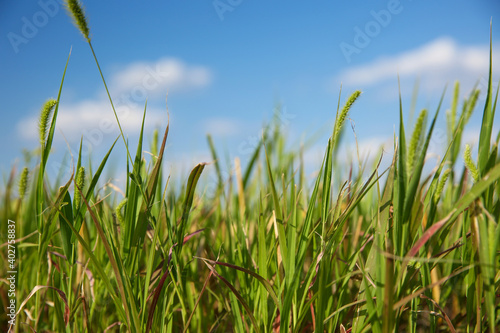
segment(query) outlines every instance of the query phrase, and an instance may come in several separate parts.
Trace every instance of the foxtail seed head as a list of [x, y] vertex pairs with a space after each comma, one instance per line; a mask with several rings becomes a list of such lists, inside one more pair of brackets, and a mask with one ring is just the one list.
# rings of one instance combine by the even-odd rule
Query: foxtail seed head
[[54, 107], [57, 103], [55, 99], [49, 99], [44, 105], [41, 112], [40, 117], [39, 127], [40, 141], [43, 146], [44, 144], [47, 136], [47, 132], [49, 125], [50, 120], [52, 111]]
[[82, 192], [85, 184], [85, 167], [81, 166], [78, 171], [76, 178], [76, 183], [77, 187], [75, 187], [74, 200], [75, 207], [79, 208], [81, 201], [81, 190]]
[[441, 177], [440, 181], [439, 181], [435, 192], [433, 198], [434, 204], [437, 204], [440, 198], [445, 185], [451, 171], [451, 169], [446, 169]]
[[422, 133], [424, 122], [427, 115], [427, 110], [423, 109], [420, 113], [415, 125], [414, 130], [412, 134], [408, 151], [408, 162], [407, 164], [410, 173], [413, 167], [414, 161], [418, 146]]
[[476, 89], [473, 93], [467, 106], [467, 112], [465, 116], [465, 121], [467, 122], [472, 114], [478, 100], [478, 98], [480, 94], [480, 90], [478, 89]]
[[66, 0], [66, 7], [70, 15], [73, 19], [75, 25], [80, 31], [88, 42], [90, 42], [90, 38], [89, 34], [90, 34], [83, 6], [79, 0]]
[[122, 226], [125, 222], [125, 220], [121, 212], [121, 210], [125, 205], [127, 202], [127, 198], [126, 198], [122, 200], [120, 204], [116, 207], [115, 211], [117, 218], [117, 219]]
[[19, 196], [21, 200], [23, 199], [26, 193], [27, 186], [28, 180], [28, 173], [29, 171], [27, 167], [24, 167], [20, 177], [18, 190], [19, 192]]
[[336, 121], [335, 125], [334, 140], [335, 141], [338, 136], [349, 111], [351, 107], [360, 95], [361, 91], [357, 90], [349, 97], [337, 118]]
[[471, 156], [471, 149], [470, 145], [467, 144], [465, 148], [464, 157], [465, 165], [471, 174], [475, 183], [479, 180], [479, 173], [475, 164]]

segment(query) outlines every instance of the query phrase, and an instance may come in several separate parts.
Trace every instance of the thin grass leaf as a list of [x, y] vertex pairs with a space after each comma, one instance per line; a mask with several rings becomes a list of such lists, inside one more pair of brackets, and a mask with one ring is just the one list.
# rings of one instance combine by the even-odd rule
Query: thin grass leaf
[[[63, 206], [60, 213], [59, 219], [61, 236], [63, 248], [65, 254], [68, 261], [70, 265], [73, 265], [75, 261], [75, 254], [76, 254], [72, 241], [71, 243], [72, 233], [71, 228], [69, 228], [68, 224], [74, 224], [72, 206], [71, 202], [71, 198], [67, 190], [64, 195], [64, 199]], [[64, 219], [65, 220], [69, 223], [65, 223]], [[59, 189], [63, 191], [63, 188]]]
[[[142, 153], [144, 127], [146, 114], [146, 105], [144, 109], [139, 137], [135, 158], [133, 165], [133, 171], [129, 175], [131, 182], [131, 186], [126, 209], [126, 216], [125, 218], [126, 222], [124, 227], [122, 252], [128, 255], [137, 244], [138, 240], [136, 236], [137, 226], [139, 222], [137, 215], [137, 211], [143, 189], [142, 190], [143, 183], [140, 171], [143, 165]], [[142, 196], [143, 200], [147, 200], [143, 194]], [[140, 217], [144, 220], [144, 215]], [[134, 258], [133, 253], [130, 257]], [[132, 258], [129, 262], [133, 262]]]
[[217, 155], [214, 143], [213, 142], [212, 136], [209, 134], [207, 134], [207, 140], [212, 157], [214, 161], [215, 168], [218, 181], [218, 187], [219, 189], [223, 187], [224, 179], [223, 179], [219, 161]]
[[140, 209], [136, 228], [133, 234], [132, 245], [140, 245], [140, 241], [144, 240], [147, 228], [149, 222], [148, 216], [152, 207], [155, 198], [156, 190], [160, 178], [161, 172], [161, 167], [165, 148], [169, 130], [169, 125], [167, 125], [162, 142], [159, 153], [152, 171], [148, 178], [148, 181], [145, 193], [145, 197], [142, 203], [141, 209]]
[[269, 281], [260, 275], [252, 271], [242, 267], [228, 263], [206, 259], [208, 258], [194, 257], [215, 266], [217, 265], [222, 266], [228, 267], [245, 273], [251, 276], [261, 283], [268, 292], [269, 295], [275, 304], [277, 308], [280, 308], [280, 302], [278, 297]]
[[170, 268], [168, 268], [162, 276], [159, 282], [157, 287], [155, 289], [153, 298], [148, 316], [146, 327], [146, 333], [151, 331], [155, 309], [156, 309], [160, 294], [163, 288], [166, 279], [169, 275], [170, 271]]
[[[404, 211], [402, 217], [404, 222], [409, 220], [411, 211], [413, 207], [415, 195], [417, 191], [420, 182], [420, 178], [424, 165], [426, 155], [427, 151], [437, 119], [444, 97], [446, 89], [445, 88], [442, 95], [435, 114], [427, 135], [424, 145], [421, 151], [418, 159], [414, 169], [412, 172], [412, 176], [409, 185], [405, 194], [404, 207]], [[406, 238], [403, 239], [406, 241]]]
[[243, 180], [243, 186], [246, 190], [251, 175], [253, 170], [255, 167], [260, 154], [260, 152], [264, 143], [264, 142], [263, 138], [257, 145], [247, 165], [247, 167], [244, 173]]
[[[170, 267], [170, 263], [172, 258], [173, 250], [178, 244], [174, 244], [170, 249], [168, 258], [167, 265], [166, 264], [167, 270], [163, 274], [157, 286], [154, 290], [152, 294], [153, 298], [148, 315], [146, 326], [146, 332], [150, 331], [152, 327], [154, 315], [160, 295], [167, 277], [170, 276], [171, 271]], [[189, 241], [192, 237], [198, 234], [204, 230], [204, 228], [186, 236], [183, 240], [182, 245]]]
[[73, 179], [73, 175], [72, 173], [69, 180], [65, 185], [61, 187], [55, 201], [50, 204], [49, 214], [43, 227], [43, 231], [41, 235], [39, 235], [38, 251], [38, 255], [39, 265], [38, 269], [40, 269], [41, 261], [45, 259], [47, 249], [51, 240], [51, 238], [56, 229], [57, 224], [54, 221], [60, 212], [60, 208], [65, 200], [65, 193], [67, 193], [69, 187]]
[[198, 297], [194, 307], [186, 323], [183, 333], [186, 333], [189, 327], [189, 325], [192, 319], [196, 309], [198, 306], [200, 302], [202, 296], [204, 292], [207, 287], [208, 283], [210, 279], [213, 274], [214, 273], [210, 272], [205, 280], [205, 281]]
[[[114, 142], [101, 162], [88, 187], [85, 195], [84, 200], [88, 202], [91, 198], [94, 190], [98, 182], [103, 170], [114, 147], [118, 139], [117, 137]], [[82, 205], [78, 209], [74, 215], [75, 221], [74, 225], [76, 230], [80, 230], [81, 226], [83, 222], [85, 211], [87, 209], [86, 205]], [[82, 192], [84, 189], [77, 186], [76, 189], [78, 192]], [[75, 242], [76, 236], [74, 233], [72, 237], [72, 242]]]
[[408, 258], [414, 257], [419, 251], [422, 246], [435, 234], [442, 228], [455, 220], [458, 216], [460, 214], [477, 199], [478, 199], [489, 186], [500, 178], [500, 164], [499, 164], [494, 168], [481, 180], [474, 185], [454, 206], [448, 215], [440, 221], [434, 224], [424, 232], [424, 233], [407, 254]]
[[395, 235], [394, 238], [396, 242], [395, 247], [396, 253], [402, 253], [402, 248], [405, 241], [404, 237], [407, 229], [407, 224], [404, 218], [404, 203], [407, 196], [407, 185], [408, 181], [407, 164], [407, 151], [406, 138], [404, 124], [401, 92], [399, 76], [398, 77], [399, 101], [399, 115], [400, 119], [399, 128], [398, 161], [397, 176], [398, 180], [395, 192], [396, 198], [394, 208], [394, 213], [396, 217], [394, 225], [394, 231]]
[[[69, 308], [67, 299], [65, 293], [59, 289], [52, 286], [36, 285], [26, 297], [24, 300], [19, 306], [15, 315], [15, 317], [17, 317], [29, 300], [30, 298], [40, 290], [45, 288], [50, 289], [56, 291], [56, 292], [60, 298], [64, 303], [65, 304], [64, 319], [66, 325], [66, 327], [69, 322], [70, 309]], [[12, 324], [9, 328], [9, 332], [13, 329]]]
[[183, 206], [181, 219], [180, 223], [177, 228], [177, 243], [180, 244], [177, 249], [177, 253], [181, 252], [183, 242], [182, 241], [184, 237], [184, 231], [186, 227], [191, 209], [193, 202], [196, 186], [206, 163], [200, 163], [194, 167], [189, 176], [187, 185], [185, 198]]
[[442, 278], [435, 282], [431, 284], [421, 288], [418, 290], [400, 300], [393, 305], [393, 310], [397, 310], [401, 308], [413, 299], [420, 296], [422, 294], [427, 290], [429, 290], [438, 285], [440, 285], [452, 278], [458, 275], [471, 269], [473, 267], [471, 266], [467, 266], [459, 269], [447, 276]]
[[484, 176], [478, 182], [474, 184], [470, 190], [466, 192], [462, 198], [457, 202], [455, 204], [452, 211], [452, 216], [450, 217], [450, 221], [454, 221], [458, 216], [460, 214], [487, 189], [500, 178], [500, 164], [498, 164], [493, 168]]
[[494, 118], [495, 110], [492, 106], [493, 91], [492, 80], [492, 26], [490, 21], [490, 41], [489, 64], [488, 85], [485, 105], [484, 108], [481, 128], [480, 133], [478, 151], [478, 169], [482, 177], [487, 171], [486, 166], [490, 151], [490, 144]]
[[258, 326], [255, 318], [253, 315], [251, 310], [248, 305], [240, 294], [231, 283], [224, 278], [224, 277], [217, 273], [217, 271], [210, 265], [206, 262], [204, 261], [207, 266], [214, 275], [226, 285], [244, 308], [248, 315], [256, 332], [260, 332], [260, 330]]
[[123, 270], [121, 258], [117, 252], [112, 250], [108, 242], [106, 235], [89, 204], [87, 200], [83, 196], [82, 192], [82, 198], [92, 219], [103, 244], [114, 272], [126, 316], [127, 320], [127, 326], [136, 330], [136, 331], [140, 331], [140, 324], [137, 311], [134, 300], [133, 294], [130, 289], [130, 285], [126, 275], [123, 274], [124, 270]]

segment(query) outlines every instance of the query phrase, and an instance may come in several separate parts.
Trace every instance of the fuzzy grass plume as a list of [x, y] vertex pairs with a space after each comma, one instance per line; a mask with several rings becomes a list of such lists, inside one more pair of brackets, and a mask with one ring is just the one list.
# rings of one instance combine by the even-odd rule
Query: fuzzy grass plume
[[450, 116], [451, 120], [450, 118], [451, 124], [450, 122], [451, 129], [450, 133], [451, 132], [452, 134], [456, 127], [456, 122], [457, 112], [459, 97], [460, 85], [458, 81], [456, 81], [454, 85], [454, 91], [451, 108], [450, 112], [451, 112]]
[[80, 31], [87, 41], [90, 42], [90, 33], [87, 22], [83, 6], [79, 0], [66, 0], [66, 7], [69, 13], [73, 19], [75, 25]]
[[27, 167], [24, 167], [20, 177], [18, 189], [19, 196], [21, 200], [23, 199], [26, 193], [27, 189], [28, 179], [28, 175], [29, 171]]
[[464, 155], [464, 160], [466, 168], [468, 169], [471, 174], [475, 183], [479, 180], [479, 173], [477, 168], [472, 158], [471, 153], [471, 148], [469, 144], [467, 144], [465, 148]]
[[467, 122], [469, 120], [476, 105], [480, 94], [480, 90], [478, 89], [476, 89], [471, 95], [470, 99], [468, 101], [467, 106], [467, 110], [465, 116], [465, 121]]
[[450, 174], [451, 170], [452, 169], [446, 169], [443, 173], [440, 180], [438, 184], [435, 192], [433, 198], [434, 204], [437, 204], [440, 198], [447, 180]]
[[344, 122], [351, 107], [361, 94], [361, 90], [356, 90], [355, 92], [351, 94], [351, 95], [346, 102], [340, 113], [339, 115], [338, 113], [337, 119], [335, 123], [334, 140], [335, 142], [342, 128]]
[[118, 221], [122, 226], [125, 222], [125, 220], [121, 212], [122, 208], [124, 207], [127, 202], [127, 198], [126, 198], [122, 200], [119, 205], [115, 208], [115, 213]]
[[408, 171], [411, 172], [413, 165], [415, 161], [415, 156], [417, 152], [419, 142], [423, 134], [424, 124], [427, 114], [427, 110], [423, 109], [420, 113], [415, 125], [413, 133], [410, 142], [408, 153]]
[[76, 178], [76, 183], [77, 187], [75, 187], [74, 194], [74, 199], [75, 207], [79, 207], [81, 203], [81, 190], [82, 192], [85, 184], [85, 167], [81, 166], [78, 171]]
[[49, 99], [44, 105], [41, 111], [40, 117], [39, 126], [40, 144], [45, 145], [45, 141], [47, 136], [47, 132], [51, 118], [51, 115], [54, 108], [57, 103], [55, 99]]

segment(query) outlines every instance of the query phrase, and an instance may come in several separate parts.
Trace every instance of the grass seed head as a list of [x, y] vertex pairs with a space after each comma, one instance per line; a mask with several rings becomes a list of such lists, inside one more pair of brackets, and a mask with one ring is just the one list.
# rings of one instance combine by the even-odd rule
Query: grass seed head
[[334, 140], [338, 137], [338, 133], [339, 134], [344, 122], [351, 107], [360, 95], [362, 91], [356, 90], [348, 99], [345, 104], [337, 118], [335, 125]]
[[79, 0], [66, 0], [66, 7], [70, 15], [73, 19], [75, 25], [80, 31], [88, 42], [90, 42], [90, 38], [89, 34], [90, 34], [83, 6]]
[[408, 153], [408, 169], [410, 173], [412, 171], [415, 156], [422, 133], [423, 127], [424, 122], [427, 115], [427, 110], [423, 109], [420, 113], [415, 125], [413, 133], [410, 142]]
[[28, 180], [28, 173], [29, 171], [27, 167], [24, 167], [20, 177], [18, 190], [19, 192], [19, 196], [21, 200], [23, 199], [26, 193]]
[[437, 204], [440, 198], [445, 185], [451, 171], [451, 169], [446, 169], [443, 173], [440, 180], [438, 184], [435, 192], [433, 197], [434, 203], [435, 204]]
[[124, 225], [125, 221], [125, 220], [121, 212], [121, 210], [125, 205], [127, 202], [127, 198], [124, 198], [116, 208], [115, 211], [117, 218], [117, 219], [121, 225]]
[[41, 112], [40, 117], [39, 127], [40, 141], [42, 145], [44, 145], [46, 140], [47, 132], [51, 118], [51, 114], [54, 107], [57, 103], [55, 99], [49, 99], [44, 105]]
[[479, 89], [476, 89], [473, 93], [468, 103], [467, 112], [465, 116], [465, 121], [468, 121], [475, 107], [479, 97], [480, 91]]
[[[79, 207], [81, 202], [81, 196], [80, 189], [82, 192], [85, 184], [85, 167], [81, 166], [78, 171], [76, 179], [76, 183], [77, 187], [75, 187], [74, 199], [75, 207]], [[77, 189], [79, 188], [80, 190]]]
[[471, 174], [475, 183], [479, 180], [479, 173], [477, 168], [473, 160], [472, 159], [471, 153], [471, 149], [470, 145], [467, 144], [465, 148], [464, 157], [464, 159], [465, 165]]

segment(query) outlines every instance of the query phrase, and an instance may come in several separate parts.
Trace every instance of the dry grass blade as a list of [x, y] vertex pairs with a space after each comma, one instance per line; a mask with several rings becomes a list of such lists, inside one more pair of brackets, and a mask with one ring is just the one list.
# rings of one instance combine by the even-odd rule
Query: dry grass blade
[[[146, 332], [150, 331], [152, 327], [154, 314], [159, 298], [160, 294], [162, 290], [166, 279], [170, 273], [170, 261], [172, 256], [173, 248], [177, 246], [177, 243], [170, 248], [169, 255], [167, 263], [167, 269], [162, 276], [158, 284], [153, 293], [153, 298], [148, 316], [146, 327]], [[186, 236], [183, 240], [183, 245], [188, 241], [194, 236], [202, 232], [205, 229], [200, 229]]]
[[[107, 240], [108, 239], [97, 219], [91, 207], [81, 191], [81, 189], [77, 189], [81, 192], [82, 199], [85, 204], [93, 222], [97, 230], [102, 242], [104, 246], [115, 275], [122, 300], [126, 316], [130, 327], [135, 327], [136, 330], [139, 331], [139, 324], [137, 315], [135, 307], [129, 305], [134, 301], [128, 283], [124, 284], [122, 277], [122, 269], [119, 268], [117, 260], [114, 257], [118, 255], [117, 251], [113, 252]], [[119, 257], [118, 260], [122, 260]]]
[[410, 301], [415, 298], [418, 297], [426, 291], [431, 289], [434, 287], [442, 284], [453, 277], [473, 268], [473, 267], [474, 266], [471, 265], [464, 267], [447, 276], [442, 278], [435, 282], [418, 290], [411, 294], [405, 297], [393, 305], [393, 310], [397, 310], [402, 307]]
[[161, 291], [163, 288], [166, 279], [169, 275], [170, 271], [170, 268], [167, 268], [154, 291], [154, 296], [151, 305], [150, 310], [148, 314], [148, 318], [146, 326], [146, 333], [150, 331], [152, 327], [154, 314], [158, 301]]
[[427, 300], [431, 302], [438, 308], [446, 322], [451, 333], [456, 333], [456, 331], [449, 317], [441, 306], [435, 301], [433, 299], [426, 296], [422, 294], [420, 297]]
[[[24, 301], [20, 304], [18, 309], [16, 313], [16, 317], [17, 317], [29, 300], [37, 291], [47, 288], [47, 289], [51, 289], [57, 292], [57, 293], [65, 305], [64, 319], [66, 324], [67, 325], [69, 321], [69, 317], [70, 311], [68, 304], [67, 298], [65, 293], [59, 289], [52, 286], [47, 286], [39, 285], [34, 287], [31, 291], [26, 297]], [[9, 332], [12, 328], [12, 324], [9, 329]]]
[[195, 257], [196, 258], [213, 265], [218, 265], [227, 267], [241, 271], [257, 279], [266, 289], [277, 307], [280, 308], [280, 303], [278, 298], [274, 290], [271, 285], [268, 281], [258, 274], [247, 269], [233, 264], [217, 261], [210, 260], [205, 258]]
[[232, 292], [245, 309], [248, 315], [249, 316], [254, 328], [257, 333], [260, 333], [260, 331], [254, 316], [253, 315], [251, 310], [248, 305], [240, 294], [232, 284], [223, 277], [217, 273], [217, 272], [208, 262], [204, 261], [204, 263], [208, 266], [212, 273], [224, 283]]
[[194, 307], [188, 319], [183, 332], [186, 333], [189, 327], [189, 323], [190, 324], [193, 317], [203, 294], [207, 286], [210, 279], [213, 274], [214, 273], [210, 272], [205, 280], [205, 281], [198, 297]]

